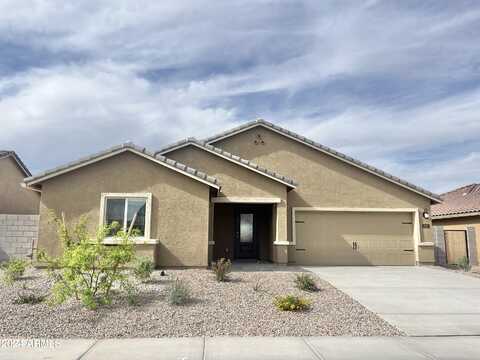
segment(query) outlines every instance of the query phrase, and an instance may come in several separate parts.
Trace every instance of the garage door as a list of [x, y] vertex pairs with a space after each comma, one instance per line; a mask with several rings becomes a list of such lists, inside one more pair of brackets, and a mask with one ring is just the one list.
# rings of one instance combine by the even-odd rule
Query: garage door
[[298, 264], [309, 265], [415, 265], [415, 259], [413, 233], [413, 214], [406, 212], [397, 213], [391, 212], [355, 212], [295, 211], [296, 246], [295, 253], [295, 260]]

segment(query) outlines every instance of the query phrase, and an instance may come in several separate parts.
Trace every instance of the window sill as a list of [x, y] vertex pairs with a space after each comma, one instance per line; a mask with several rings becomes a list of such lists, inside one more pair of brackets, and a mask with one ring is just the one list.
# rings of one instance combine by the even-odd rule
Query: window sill
[[[132, 240], [135, 245], [151, 245], [158, 244], [161, 242], [157, 239], [153, 239], [137, 238], [133, 238]], [[106, 238], [103, 240], [103, 244], [112, 245], [121, 244], [122, 240], [121, 239], [111, 238]]]
[[286, 241], [276, 241], [272, 244], [277, 245], [285, 245], [283, 246], [289, 245], [293, 245], [293, 243]]
[[421, 242], [417, 245], [420, 247], [433, 247], [434, 245], [434, 243], [432, 242]]

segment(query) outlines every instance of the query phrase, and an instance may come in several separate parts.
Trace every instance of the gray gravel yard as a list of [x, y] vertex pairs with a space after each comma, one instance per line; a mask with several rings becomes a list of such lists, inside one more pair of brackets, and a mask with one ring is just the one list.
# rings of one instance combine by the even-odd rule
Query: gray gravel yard
[[[222, 335], [245, 336], [316, 336], [320, 335], [339, 336], [393, 336], [403, 334], [345, 294], [320, 279], [315, 278], [322, 291], [314, 293], [306, 293], [296, 289], [293, 283], [295, 272], [288, 271], [240, 272], [231, 273], [229, 282], [217, 283], [212, 272], [204, 269], [166, 270], [167, 276], [161, 277], [159, 271], [155, 271], [150, 282], [140, 285], [140, 305], [129, 306], [125, 298], [117, 298], [112, 305], [101, 307], [95, 311], [86, 310], [74, 301], [57, 307], [51, 307], [43, 303], [34, 305], [25, 304], [19, 305], [12, 304], [24, 283], [38, 294], [46, 294], [50, 283], [44, 271], [31, 269], [23, 279], [17, 282], [14, 288], [0, 285], [0, 337], [75, 338], [153, 337], [172, 336], [218, 336]], [[184, 306], [170, 306], [165, 299], [166, 286], [175, 278], [183, 279], [191, 288], [193, 300]], [[283, 312], [276, 309], [273, 304], [274, 296], [288, 294], [302, 295], [312, 301], [312, 309], [302, 312]], [[260, 291], [255, 291], [254, 287], [257, 282], [261, 283]]]

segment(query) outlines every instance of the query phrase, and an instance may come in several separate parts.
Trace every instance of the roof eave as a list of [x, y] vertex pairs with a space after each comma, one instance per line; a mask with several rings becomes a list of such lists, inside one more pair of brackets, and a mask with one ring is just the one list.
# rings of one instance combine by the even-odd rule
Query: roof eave
[[333, 150], [324, 146], [320, 147], [315, 142], [297, 134], [261, 119], [257, 119], [235, 128], [222, 134], [205, 139], [205, 144], [211, 144], [245, 131], [247, 131], [255, 127], [260, 126], [290, 138], [323, 153], [336, 158], [351, 165], [377, 176], [387, 181], [395, 184], [429, 199], [435, 203], [441, 203], [442, 201], [440, 196], [427, 191], [423, 189], [417, 189], [416, 186], [408, 184], [395, 180], [396, 176], [390, 175], [394, 178], [382, 175], [384, 172], [369, 165]]
[[163, 155], [182, 148], [189, 146], [194, 146], [199, 149], [203, 150], [215, 155], [223, 158], [226, 160], [236, 164], [261, 175], [269, 178], [286, 186], [291, 190], [296, 189], [298, 183], [291, 183], [287, 181], [284, 181], [277, 177], [271, 175], [262, 171], [260, 171], [253, 167], [242, 163], [242, 161], [238, 161], [222, 154], [201, 144], [197, 139], [189, 138], [167, 147], [154, 153]]
[[467, 212], [451, 214], [433, 215], [432, 216], [432, 220], [437, 220], [455, 218], [469, 217], [476, 216], [480, 216], [480, 211], [474, 211], [470, 212]]
[[[194, 174], [189, 172], [188, 169], [195, 170], [185, 166], [185, 171], [167, 162], [169, 161], [163, 161], [159, 159], [152, 153], [146, 152], [145, 148], [137, 147], [133, 145], [125, 145], [115, 147], [108, 151], [103, 152], [73, 163], [70, 167], [68, 165], [61, 167], [56, 171], [47, 171], [43, 177], [42, 175], [36, 176], [32, 176], [24, 179], [24, 183], [27, 187], [31, 187], [34, 185], [40, 184], [46, 180], [72, 171], [88, 165], [114, 156], [127, 151], [131, 152], [148, 159], [182, 174], [216, 189], [219, 190], [220, 186], [217, 182], [213, 182], [199, 177]], [[178, 162], [172, 160], [173, 164]], [[207, 177], [213, 178], [207, 175], [205, 176]]]

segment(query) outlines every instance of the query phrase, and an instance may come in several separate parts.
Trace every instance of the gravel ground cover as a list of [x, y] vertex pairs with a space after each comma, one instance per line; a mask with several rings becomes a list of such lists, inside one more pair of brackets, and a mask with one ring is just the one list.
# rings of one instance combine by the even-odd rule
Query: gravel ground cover
[[[89, 338], [191, 336], [316, 336], [320, 335], [337, 336], [395, 336], [404, 334], [345, 294], [319, 278], [314, 276], [322, 291], [308, 294], [295, 288], [293, 281], [295, 273], [290, 271], [240, 272], [230, 273], [230, 282], [216, 283], [213, 273], [207, 269], [169, 270], [162, 278], [159, 271], [155, 271], [150, 282], [140, 285], [140, 303], [131, 307], [123, 297], [115, 299], [112, 305], [100, 307], [96, 312], [85, 309], [78, 303], [74, 301], [55, 307], [42, 303], [33, 305], [27, 304], [18, 305], [13, 303], [24, 285], [39, 295], [48, 293], [50, 281], [43, 270], [31, 269], [13, 288], [0, 285], [0, 337], [71, 338]], [[300, 295], [313, 301], [311, 310], [300, 312], [283, 312], [276, 309], [273, 304], [274, 296], [288, 294]], [[176, 278], [183, 279], [190, 287], [193, 299], [187, 304], [180, 306], [169, 305], [165, 299], [166, 287]], [[257, 283], [260, 289], [254, 290]]]

